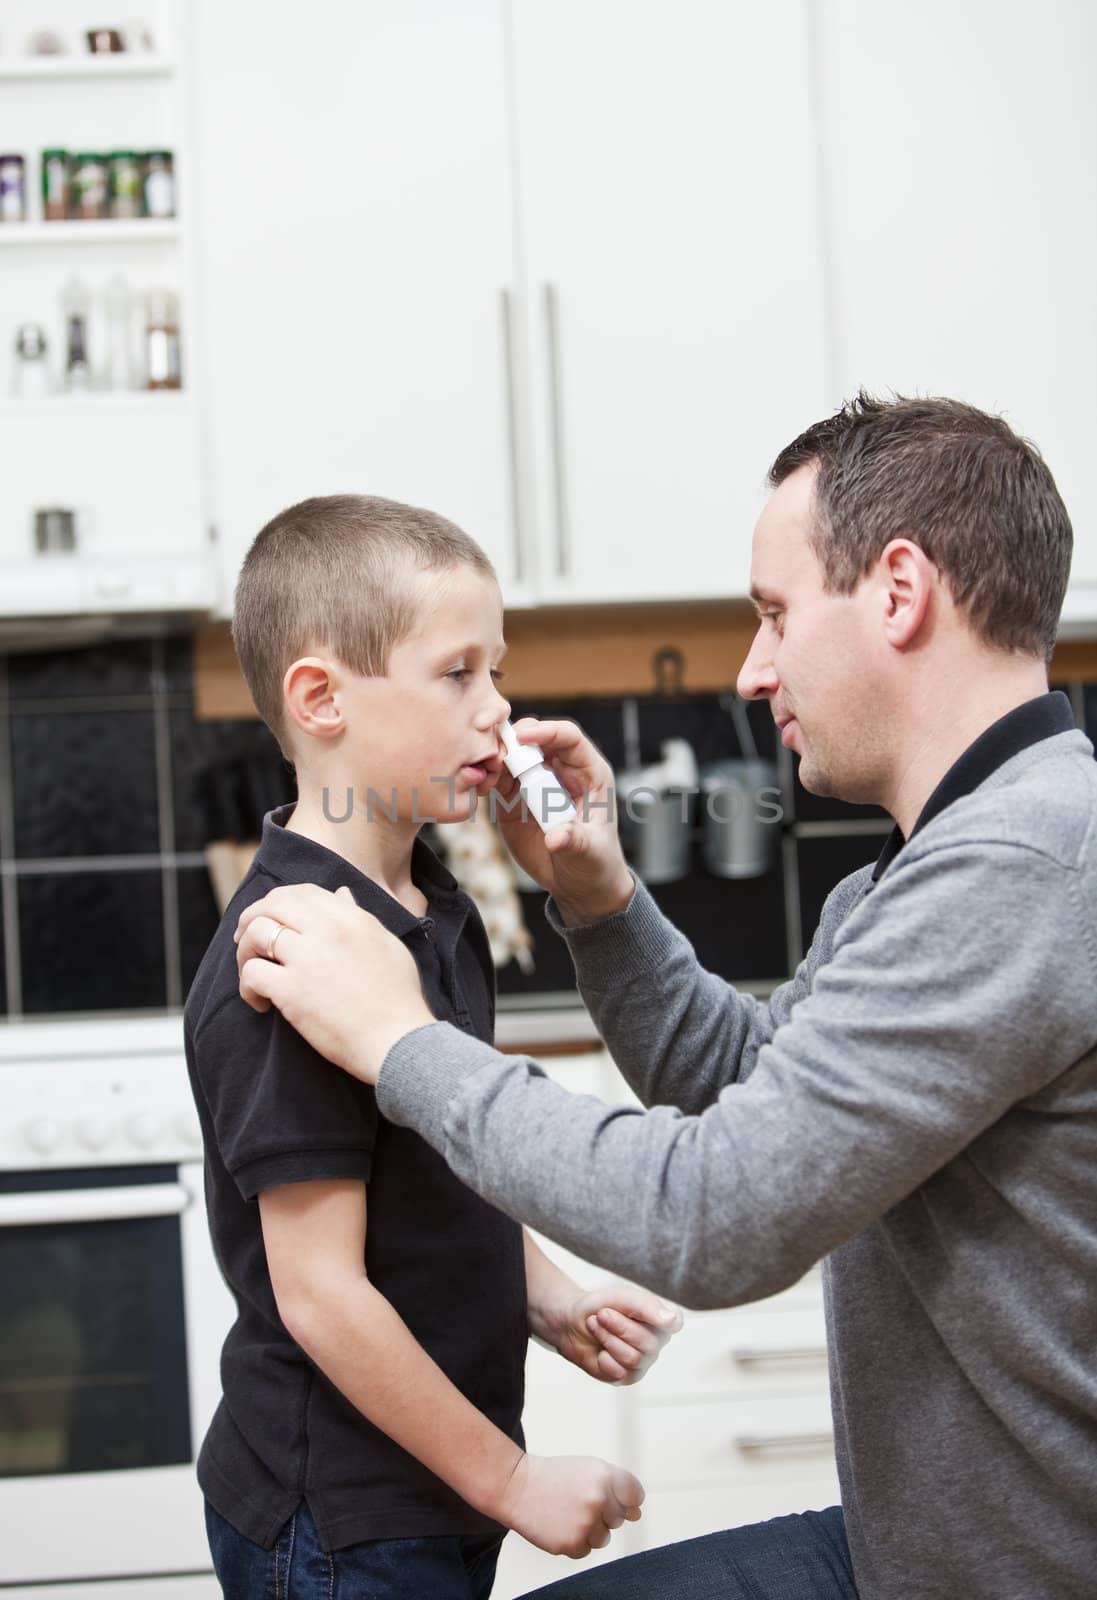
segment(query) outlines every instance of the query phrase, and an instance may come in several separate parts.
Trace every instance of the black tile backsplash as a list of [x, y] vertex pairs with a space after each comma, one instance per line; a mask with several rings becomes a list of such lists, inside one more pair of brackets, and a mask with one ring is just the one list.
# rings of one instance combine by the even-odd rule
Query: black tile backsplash
[[1097, 684], [1087, 684], [1084, 688], [1083, 696], [1084, 716], [1084, 729], [1091, 741], [1097, 745]]
[[877, 835], [844, 835], [797, 839], [795, 848], [799, 888], [801, 945], [804, 952], [808, 950], [818, 924], [823, 905], [829, 893], [842, 879], [860, 868], [875, 862], [884, 846], [889, 833], [882, 831]]
[[154, 714], [150, 709], [107, 711], [12, 712], [10, 719], [15, 848], [16, 859], [158, 853], [160, 843]]
[[22, 974], [22, 1003], [25, 1014], [97, 1010], [163, 1008], [167, 1003], [167, 991], [161, 871], [155, 870], [58, 873], [20, 877], [18, 884], [18, 915]]
[[[294, 797], [293, 775], [271, 734], [257, 721], [196, 721], [194, 714], [189, 637], [118, 641], [81, 650], [0, 656], [8, 697], [0, 696], [0, 742], [10, 750], [10, 778], [0, 760], [0, 811], [13, 822], [14, 853], [8, 848], [1, 863], [18, 936], [8, 985], [2, 918], [0, 922], [0, 1012], [15, 1015], [162, 1008], [184, 997], [219, 918], [201, 850], [210, 839], [254, 837], [264, 812]], [[795, 761], [780, 751], [767, 705], [746, 708], [757, 753], [779, 763], [785, 786], [785, 812], [772, 868], [757, 879], [716, 878], [704, 868], [699, 827], [694, 833], [687, 876], [653, 889], [656, 900], [692, 941], [704, 966], [731, 980], [772, 980], [785, 976], [799, 946], [809, 945], [826, 894], [845, 874], [877, 858], [890, 823], [881, 810], [811, 797], [796, 781]], [[657, 762], [665, 739], [688, 738], [701, 764], [743, 754], [727, 705], [716, 695], [646, 696], [637, 700], [641, 762]], [[513, 962], [498, 973], [501, 996], [572, 990], [575, 982], [565, 946], [546, 925], [542, 893], [523, 893], [523, 911], [534, 940], [536, 972], [526, 977]], [[621, 698], [591, 696], [516, 702], [513, 713], [577, 719], [616, 769], [625, 765], [625, 720]], [[1097, 738], [1096, 685], [1071, 690], [1091, 738]], [[786, 929], [786, 909], [799, 905], [798, 927]]]
[[220, 920], [208, 873], [204, 865], [200, 867], [180, 867], [176, 874], [179, 926], [181, 981], [181, 994], [185, 997]]
[[[153, 685], [154, 642], [148, 638], [131, 641], [104, 644], [78, 650], [14, 655], [8, 658], [9, 693], [13, 701], [65, 698], [105, 698], [123, 695], [150, 695]], [[182, 641], [185, 649], [189, 675], [189, 640]]]

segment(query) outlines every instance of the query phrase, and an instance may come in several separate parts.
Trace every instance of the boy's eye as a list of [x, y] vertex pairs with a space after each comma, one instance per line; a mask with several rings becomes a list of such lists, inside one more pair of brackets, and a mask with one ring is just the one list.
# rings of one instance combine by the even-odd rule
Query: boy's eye
[[[458, 681], [462, 681], [471, 674], [471, 669], [465, 668], [454, 669], [446, 674], [446, 677]], [[505, 673], [498, 669], [491, 669], [491, 675], [494, 681], [499, 682], [505, 677]]]

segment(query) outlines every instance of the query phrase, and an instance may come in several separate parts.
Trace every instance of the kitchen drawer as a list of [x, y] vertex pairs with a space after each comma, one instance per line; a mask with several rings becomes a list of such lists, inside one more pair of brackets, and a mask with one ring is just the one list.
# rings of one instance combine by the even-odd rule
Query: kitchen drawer
[[799, 1393], [825, 1390], [828, 1382], [825, 1328], [821, 1306], [787, 1305], [782, 1295], [769, 1302], [725, 1311], [688, 1314], [683, 1328], [669, 1343], [636, 1391], [640, 1403], [677, 1397], [747, 1395], [761, 1393]]
[[635, 1469], [649, 1490], [658, 1485], [706, 1484], [718, 1479], [729, 1484], [777, 1482], [784, 1478], [804, 1478], [833, 1471], [833, 1441], [829, 1397], [822, 1393], [795, 1395], [752, 1397], [713, 1402], [702, 1400], [674, 1404], [637, 1406], [634, 1421], [636, 1446]]
[[789, 1473], [762, 1481], [650, 1490], [638, 1525], [645, 1549], [709, 1534], [730, 1527], [759, 1522], [777, 1516], [822, 1509], [840, 1503], [837, 1478], [833, 1468], [821, 1468], [812, 1474]]

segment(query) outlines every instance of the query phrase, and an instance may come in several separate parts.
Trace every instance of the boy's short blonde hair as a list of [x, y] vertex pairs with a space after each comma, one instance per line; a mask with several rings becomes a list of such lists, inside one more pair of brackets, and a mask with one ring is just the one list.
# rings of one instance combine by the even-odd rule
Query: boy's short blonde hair
[[259, 714], [285, 749], [286, 726], [281, 683], [292, 661], [312, 651], [328, 651], [351, 671], [364, 676], [384, 676], [393, 647], [411, 632], [421, 600], [411, 575], [465, 566], [495, 580], [494, 566], [478, 545], [457, 526], [432, 512], [373, 496], [337, 495], [307, 499], [279, 513], [258, 533], [244, 561], [236, 586], [232, 636], [240, 664]]

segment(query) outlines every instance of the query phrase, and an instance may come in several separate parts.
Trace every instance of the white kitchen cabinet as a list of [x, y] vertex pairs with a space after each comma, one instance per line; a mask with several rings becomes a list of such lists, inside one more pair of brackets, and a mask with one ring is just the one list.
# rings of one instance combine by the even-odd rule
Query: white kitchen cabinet
[[[531, 1343], [526, 1370], [526, 1401], [523, 1422], [528, 1448], [537, 1455], [591, 1455], [628, 1466], [629, 1390], [599, 1383], [551, 1352]], [[548, 1555], [512, 1533], [505, 1539], [492, 1600], [507, 1600], [601, 1562], [626, 1555], [641, 1547], [639, 1525], [629, 1524], [614, 1534], [609, 1546], [578, 1562]], [[594, 1048], [579, 1055], [544, 1058], [540, 1063], [550, 1077], [573, 1093], [594, 1095], [611, 1103], [632, 1098], [604, 1049]], [[611, 1275], [578, 1259], [536, 1233], [538, 1245], [580, 1284], [593, 1286]]]
[[524, 260], [541, 598], [559, 601], [648, 600], [747, 593], [752, 529], [761, 506], [767, 468], [781, 447], [827, 408], [826, 339], [806, 5], [799, 0], [757, 6], [718, 0], [513, 0], [517, 164]]
[[[783, 1292], [759, 1303], [730, 1310], [687, 1314], [684, 1325], [640, 1384], [620, 1389], [595, 1383], [548, 1352], [532, 1347], [527, 1368], [526, 1434], [529, 1448], [537, 1453], [592, 1454], [618, 1462], [638, 1474], [647, 1492], [642, 1519], [616, 1533], [607, 1551], [594, 1553], [579, 1567], [736, 1525], [837, 1503], [839, 1498], [832, 1439], [820, 1273], [816, 1269]], [[575, 1093], [592, 1094], [610, 1104], [638, 1103], [603, 1048], [579, 1056], [550, 1058], [540, 1063], [554, 1080]], [[504, 1543], [494, 1600], [509, 1600], [576, 1570], [576, 1563], [547, 1556], [511, 1534]], [[539, 1238], [542, 1247], [581, 1283], [594, 1284], [607, 1275]]]
[[1092, 168], [1097, 149], [1097, 101], [1091, 89], [1097, 52], [1097, 10], [1088, 1], [972, 0], [961, 6], [935, 0], [913, 7], [888, 0], [831, 0], [817, 6], [827, 232], [832, 253], [836, 377], [843, 394], [858, 388], [952, 395], [998, 412], [1040, 445], [1072, 515], [1076, 538], [1074, 580], [1097, 579], [1097, 300], [1097, 212], [1091, 200]]
[[[80, 0], [56, 0], [47, 13], [31, 0], [14, 0], [5, 7], [0, 73], [5, 149], [20, 152], [25, 160], [26, 220], [0, 224], [0, 425], [4, 441], [4, 471], [0, 497], [0, 563], [21, 593], [7, 602], [13, 610], [55, 609], [53, 589], [76, 595], [72, 610], [201, 608], [209, 600], [205, 570], [206, 527], [198, 419], [191, 205], [187, 186], [190, 124], [187, 34], [180, 26], [178, 0], [155, 0], [144, 12], [156, 48], [91, 57], [82, 36], [90, 21]], [[60, 146], [70, 152], [170, 150], [174, 156], [177, 202], [173, 217], [91, 221], [43, 221], [40, 152]], [[183, 388], [156, 392], [119, 385], [118, 373], [108, 378], [108, 286], [120, 276], [130, 292], [129, 350], [132, 384], [146, 381], [145, 293], [166, 288], [178, 297]], [[90, 388], [65, 391], [66, 344], [62, 294], [75, 279], [86, 293]], [[17, 389], [16, 334], [23, 324], [37, 324], [45, 333], [53, 394], [32, 398]], [[34, 512], [52, 506], [77, 512], [76, 553], [35, 557]], [[25, 54], [26, 40], [45, 23], [59, 32], [67, 47], [64, 56], [36, 57]]]
[[200, 172], [211, 489], [229, 583], [251, 539], [273, 514], [304, 497], [344, 492], [375, 494], [429, 507], [461, 524], [494, 558], [512, 604], [525, 596], [515, 513], [510, 360], [517, 337], [503, 58], [498, 0], [369, 0], [355, 6], [317, 0], [303, 13], [288, 4], [262, 8], [200, 0], [193, 13], [201, 75]]
[[805, 0], [783, 0], [764, 8], [707, 0], [583, 3], [540, 0], [370, 0], [352, 9], [318, 0], [303, 31], [287, 14], [200, 2], [195, 20], [201, 75], [200, 168], [211, 491], [230, 580], [254, 532], [278, 509], [305, 496], [355, 489], [437, 508], [472, 532], [498, 565], [508, 605], [745, 593], [751, 532], [771, 456], [824, 405], [822, 290], [812, 144]]

